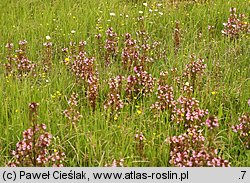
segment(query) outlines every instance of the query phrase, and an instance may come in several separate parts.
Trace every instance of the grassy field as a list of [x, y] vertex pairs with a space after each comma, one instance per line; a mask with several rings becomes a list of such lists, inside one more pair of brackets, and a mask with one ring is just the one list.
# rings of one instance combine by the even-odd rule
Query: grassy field
[[[0, 5], [0, 102], [0, 166], [62, 166], [215, 166], [250, 166], [250, 24], [250, 0], [198, 0], [154, 1], [112, 0], [108, 1], [80, 0], [1, 0]], [[235, 26], [227, 24], [231, 9], [231, 20]], [[239, 16], [244, 13], [246, 17]]]

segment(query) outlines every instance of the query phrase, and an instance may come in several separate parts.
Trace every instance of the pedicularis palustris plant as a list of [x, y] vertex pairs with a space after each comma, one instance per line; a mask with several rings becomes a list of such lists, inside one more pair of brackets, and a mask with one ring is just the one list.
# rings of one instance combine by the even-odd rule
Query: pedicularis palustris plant
[[244, 145], [247, 149], [250, 149], [250, 117], [249, 113], [245, 113], [247, 114], [243, 114], [239, 119], [239, 121], [240, 123], [236, 125], [232, 126], [233, 131], [239, 134], [239, 138], [240, 138]]
[[121, 99], [122, 86], [122, 82], [124, 79], [125, 78], [119, 75], [115, 78], [111, 78], [108, 84], [109, 84], [109, 91], [108, 95], [107, 100], [104, 105], [105, 110], [106, 109], [110, 109], [113, 113], [114, 112], [118, 111], [124, 107], [124, 103]]
[[147, 96], [148, 94], [152, 93], [155, 85], [155, 81], [156, 79], [150, 74], [146, 71], [144, 69], [142, 66], [135, 66], [134, 69], [135, 75], [132, 75], [128, 76], [127, 80], [126, 89], [125, 87], [126, 94], [126, 98], [130, 101], [133, 97], [137, 97], [139, 95], [143, 96]]
[[17, 50], [15, 50], [15, 55], [13, 54], [13, 50], [14, 46], [13, 43], [7, 43], [6, 46], [7, 50], [8, 48], [8, 52], [7, 61], [8, 61], [5, 65], [7, 75], [8, 74], [12, 74], [21, 79], [21, 78], [25, 77], [30, 74], [34, 76], [36, 76], [35, 70], [36, 66], [32, 61], [30, 61], [27, 55], [27, 41], [25, 40], [21, 40], [23, 41], [19, 41], [19, 46]]
[[229, 162], [228, 161], [221, 158], [218, 154], [218, 152], [216, 148], [210, 147], [205, 146], [206, 139], [202, 133], [202, 130], [198, 127], [200, 126], [194, 126], [192, 127], [187, 129], [187, 132], [178, 136], [174, 136], [170, 138], [171, 139], [167, 142], [170, 143], [170, 151], [171, 149], [170, 156], [171, 156], [170, 161], [169, 161], [171, 165], [181, 167], [225, 167], [229, 166]]
[[[216, 24], [208, 26], [207, 21], [199, 21], [192, 19], [194, 15], [193, 9], [203, 6], [191, 0], [182, 6], [180, 2], [174, 3], [178, 9], [192, 5], [191, 13], [183, 11], [178, 17], [178, 11], [169, 11], [173, 7], [165, 8], [168, 3], [151, 2], [133, 5], [134, 9], [143, 7], [136, 15], [131, 12], [117, 16], [117, 12], [109, 12], [110, 18], [106, 23], [105, 5], [99, 2], [97, 16], [101, 15], [98, 19], [95, 33], [91, 30], [93, 26], [88, 26], [86, 30], [73, 30], [67, 35], [63, 24], [55, 24], [64, 19], [54, 16], [55, 28], [48, 30], [55, 38], [52, 45], [50, 36], [46, 36], [43, 52], [33, 49], [30, 55], [27, 40], [20, 41], [18, 46], [9, 41], [6, 45], [7, 60], [4, 65], [6, 70], [6, 79], [1, 82], [4, 107], [0, 109], [0, 114], [6, 114], [6, 125], [12, 125], [7, 122], [10, 113], [8, 107], [15, 106], [8, 100], [13, 98], [11, 91], [18, 89], [17, 96], [17, 104], [21, 104], [23, 99], [29, 96], [23, 93], [32, 91], [37, 98], [49, 96], [49, 92], [58, 87], [58, 96], [62, 95], [59, 91], [74, 91], [67, 100], [68, 104], [60, 114], [65, 116], [66, 120], [59, 120], [50, 105], [46, 105], [46, 110], [51, 111], [49, 118], [62, 127], [66, 124], [66, 130], [60, 132], [61, 136], [66, 134], [68, 125], [75, 128], [75, 135], [64, 141], [68, 147], [69, 165], [101, 165], [107, 162], [106, 166], [124, 166], [123, 152], [126, 151], [125, 161], [130, 161], [129, 166], [136, 159], [147, 160], [147, 165], [196, 166], [230, 166], [229, 161], [224, 160], [224, 156], [229, 157], [234, 150], [228, 149], [225, 154], [220, 150], [232, 143], [218, 143], [225, 133], [230, 110], [222, 111], [230, 106], [232, 111], [238, 104], [237, 113], [242, 107], [240, 97], [246, 96], [238, 94], [248, 81], [245, 77], [248, 70], [244, 62], [234, 62], [239, 74], [230, 73], [230, 77], [226, 71], [230, 62], [220, 62], [225, 59], [241, 59], [246, 58], [243, 45], [247, 43], [250, 30], [247, 14], [236, 14], [236, 8], [231, 8], [229, 17], [226, 23], [220, 22], [216, 18]], [[30, 113], [30, 127], [23, 132], [23, 136], [12, 153], [12, 158], [7, 166], [63, 166], [65, 154], [54, 145], [52, 136], [38, 117], [38, 103], [33, 102], [29, 105]], [[239, 119], [239, 123], [231, 127], [229, 132], [234, 131], [244, 150], [249, 150], [249, 114], [244, 112]], [[213, 88], [221, 89], [220, 83], [226, 84], [223, 89], [238, 89], [234, 94], [221, 91], [229, 100], [220, 99], [214, 90], [209, 97], [210, 88], [201, 88], [206, 84]], [[68, 40], [69, 47], [62, 49], [65, 68], [60, 68], [60, 64], [56, 65], [57, 53], [55, 48], [62, 46], [60, 42]], [[208, 58], [208, 61], [192, 55], [187, 64], [183, 65], [182, 60], [190, 49]], [[43, 69], [43, 73], [38, 75], [47, 80], [45, 87], [39, 79], [21, 79], [36, 75], [36, 71]], [[30, 60], [35, 52], [42, 53], [42, 61], [35, 64]], [[76, 24], [65, 24], [77, 28], [84, 26], [81, 22], [77, 21], [78, 10], [73, 18]], [[87, 37], [87, 41], [93, 41], [89, 47], [84, 40], [77, 43], [78, 36]], [[232, 42], [236, 45], [227, 55], [223, 52]], [[52, 59], [55, 59], [55, 72], [48, 72], [52, 66]], [[162, 144], [163, 136], [167, 137], [168, 146]], [[115, 119], [104, 124], [105, 116]], [[235, 55], [230, 54], [241, 49], [243, 54]], [[218, 117], [211, 113], [205, 108], [211, 108], [213, 112], [218, 113]], [[159, 133], [159, 141], [153, 141], [156, 133]], [[53, 100], [60, 110], [60, 100]], [[171, 22], [171, 16], [182, 21]], [[218, 36], [218, 25], [224, 26]], [[228, 84], [231, 78], [240, 80]], [[18, 118], [18, 109], [10, 108], [11, 114], [15, 109]], [[116, 142], [118, 138], [125, 141], [121, 144]], [[25, 80], [24, 85], [19, 85], [19, 80]], [[93, 117], [87, 120], [90, 110]], [[131, 132], [135, 129], [141, 129], [135, 132], [135, 137]], [[157, 153], [152, 153], [153, 148], [157, 148]], [[82, 127], [84, 123], [84, 133], [82, 136]], [[131, 5], [126, 3], [125, 10]], [[115, 31], [111, 26], [119, 27]], [[75, 143], [69, 142], [75, 137]], [[219, 108], [212, 108], [217, 103]], [[225, 122], [221, 127], [220, 120]], [[14, 76], [13, 80], [9, 80], [10, 76]], [[204, 73], [212, 67], [209, 73]], [[109, 139], [115, 142], [111, 145]], [[28, 40], [35, 40], [33, 36]], [[152, 142], [156, 146], [149, 146]], [[222, 36], [230, 38], [225, 40]], [[71, 17], [71, 12], [66, 15]], [[30, 35], [29, 31], [24, 35]], [[233, 160], [233, 164], [239, 160]], [[17, 32], [21, 29], [16, 27]], [[67, 76], [72, 73], [73, 77]], [[91, 120], [96, 122], [90, 124]], [[206, 48], [202, 49], [203, 44]], [[125, 25], [134, 25], [129, 27]]]
[[[76, 78], [76, 83], [79, 85], [84, 87], [86, 97], [87, 97], [89, 104], [92, 108], [94, 111], [96, 107], [96, 102], [98, 94], [98, 89], [99, 75], [96, 69], [95, 68], [95, 58], [93, 57], [87, 57], [87, 53], [84, 50], [86, 43], [85, 41], [81, 41], [80, 43], [79, 41], [78, 52], [79, 52], [77, 56], [75, 56], [75, 58], [71, 55], [65, 59], [73, 59], [73, 63], [69, 65], [71, 70], [75, 76]], [[66, 49], [62, 50], [67, 53]]]
[[144, 148], [146, 139], [142, 132], [138, 133], [135, 134], [136, 149], [135, 149], [138, 154], [142, 157], [144, 156]]
[[125, 70], [131, 70], [134, 66], [139, 65], [139, 48], [136, 40], [131, 38], [131, 34], [127, 33], [126, 34], [125, 36], [124, 47], [122, 51], [122, 63]]
[[30, 114], [30, 119], [31, 127], [23, 132], [23, 139], [16, 144], [16, 149], [11, 152], [13, 157], [11, 161], [6, 166], [19, 167], [37, 167], [58, 166], [56, 167], [62, 166], [65, 159], [65, 153], [57, 150], [53, 148], [52, 139], [53, 141], [52, 135], [46, 131], [46, 124], [38, 124], [38, 103], [33, 102], [29, 104]]
[[229, 17], [227, 22], [222, 24], [224, 25], [224, 29], [221, 31], [223, 35], [230, 37], [232, 39], [239, 38], [240, 36], [250, 34], [250, 25], [247, 21], [247, 18], [245, 14], [236, 14], [236, 8], [230, 8], [230, 17]]
[[118, 46], [117, 33], [113, 31], [113, 29], [111, 26], [106, 32], [107, 38], [105, 42], [105, 46], [104, 47], [106, 51], [105, 58], [105, 64], [108, 65], [110, 64], [113, 59], [114, 61], [118, 52]]
[[168, 85], [159, 85], [157, 89], [157, 101], [150, 107], [153, 109], [155, 109], [159, 111], [172, 110], [172, 109], [175, 105], [174, 95], [173, 91], [173, 87]]
[[68, 102], [68, 108], [63, 111], [63, 112], [65, 116], [68, 120], [70, 123], [71, 124], [75, 126], [78, 121], [79, 123], [79, 121], [82, 117], [82, 116], [79, 111], [78, 108], [78, 95], [77, 93], [73, 93], [70, 98], [69, 98], [67, 102]]
[[27, 45], [27, 41], [25, 40], [21, 40], [23, 41], [19, 41], [19, 48], [20, 49], [16, 50], [17, 56], [16, 62], [17, 66], [17, 73], [19, 78], [26, 76], [30, 73], [34, 75], [35, 75], [35, 69], [36, 65], [29, 60], [27, 56], [27, 51], [26, 47]]
[[197, 86], [195, 85], [198, 84], [199, 80], [203, 74], [205, 70], [206, 66], [204, 59], [198, 58], [198, 59], [194, 56], [192, 54], [190, 62], [186, 65], [185, 70], [184, 70], [182, 78], [183, 78], [183, 82], [185, 83], [185, 81], [190, 83], [194, 90]]

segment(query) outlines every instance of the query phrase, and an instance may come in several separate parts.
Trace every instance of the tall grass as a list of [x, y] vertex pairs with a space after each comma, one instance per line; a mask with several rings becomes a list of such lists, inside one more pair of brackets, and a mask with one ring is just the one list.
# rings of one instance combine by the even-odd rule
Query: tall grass
[[[110, 165], [114, 159], [119, 160], [123, 158], [125, 166], [170, 166], [170, 146], [165, 140], [169, 137], [183, 133], [184, 129], [179, 125], [172, 123], [170, 115], [165, 113], [157, 117], [150, 107], [156, 100], [157, 85], [154, 88], [154, 92], [148, 97], [139, 97], [127, 105], [123, 91], [122, 96], [125, 105], [117, 117], [104, 110], [104, 105], [109, 91], [108, 80], [119, 75], [128, 76], [134, 72], [122, 70], [121, 55], [125, 34], [130, 33], [133, 39], [139, 39], [136, 33], [142, 26], [150, 37], [149, 43], [156, 41], [161, 42], [159, 51], [152, 50], [152, 54], [156, 59], [146, 72], [159, 79], [161, 70], [171, 72], [171, 68], [177, 68], [177, 74], [181, 75], [192, 54], [204, 59], [207, 66], [203, 75], [200, 79], [201, 87], [192, 94], [199, 101], [201, 109], [208, 109], [210, 114], [218, 117], [220, 126], [215, 133], [213, 141], [221, 156], [229, 161], [232, 166], [250, 166], [250, 152], [243, 145], [238, 135], [232, 131], [231, 126], [238, 123], [238, 119], [243, 113], [249, 112], [250, 106], [246, 103], [250, 97], [250, 67], [249, 63], [250, 47], [249, 34], [233, 41], [222, 35], [223, 24], [229, 16], [229, 10], [232, 6], [237, 8], [237, 13], [245, 13], [249, 24], [250, 1], [245, 0], [191, 1], [175, 1], [175, 4], [170, 1], [148, 1], [146, 7], [143, 1], [123, 1], [117, 0], [107, 1], [95, 1], [25, 0], [2, 0], [0, 4], [0, 59], [2, 66], [0, 70], [0, 99], [2, 104], [0, 110], [0, 165], [4, 166], [11, 158], [11, 150], [15, 149], [15, 145], [22, 137], [22, 132], [30, 126], [28, 105], [32, 102], [39, 102], [38, 122], [46, 124], [49, 132], [53, 135], [55, 146], [64, 151], [66, 155], [66, 161], [65, 166], [99, 166]], [[61, 49], [69, 46], [71, 42], [78, 42], [83, 40], [87, 42], [85, 50], [89, 57], [95, 57], [95, 66], [99, 73], [99, 91], [95, 111], [92, 110], [85, 95], [86, 88], [76, 83], [74, 75], [63, 62], [67, 56], [62, 54]], [[38, 65], [36, 71], [37, 77], [29, 76], [23, 79], [6, 75], [4, 64], [6, 60], [7, 52], [6, 43], [10, 42], [14, 43], [14, 49], [18, 49], [18, 42], [25, 39], [28, 43], [27, 54], [29, 59]], [[110, 66], [105, 66], [105, 32], [110, 26], [117, 33], [119, 49], [116, 60]], [[80, 95], [78, 109], [82, 117], [75, 127], [71, 125], [62, 112], [68, 107], [67, 100], [74, 91]], [[49, 35], [53, 44], [52, 67], [46, 74], [42, 68], [45, 49], [43, 45]], [[180, 33], [180, 44], [177, 54], [175, 51], [173, 38], [176, 21], [179, 21]], [[143, 131], [144, 141], [143, 155], [139, 152], [135, 135]], [[170, 73], [167, 83], [175, 88], [175, 98], [181, 95], [178, 86]], [[98, 32], [102, 34], [100, 51], [95, 36]], [[208, 25], [215, 26], [212, 34], [208, 29]], [[138, 21], [138, 16], [144, 16], [144, 22]], [[159, 57], [157, 53], [165, 53]]]

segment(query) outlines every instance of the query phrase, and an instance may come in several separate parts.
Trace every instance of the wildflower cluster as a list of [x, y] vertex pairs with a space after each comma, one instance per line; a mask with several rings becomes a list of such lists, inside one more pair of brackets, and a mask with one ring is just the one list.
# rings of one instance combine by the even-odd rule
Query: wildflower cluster
[[99, 53], [100, 56], [103, 57], [104, 57], [103, 54], [104, 56], [103, 48], [102, 39], [102, 35], [103, 34], [99, 33], [99, 28], [96, 29], [98, 29], [98, 33], [96, 35], [95, 33], [96, 47], [96, 52]]
[[135, 136], [135, 140], [140, 141], [138, 142], [143, 142], [145, 139], [146, 141], [146, 139], [141, 131], [139, 135], [138, 132]]
[[158, 83], [159, 87], [161, 85], [162, 86], [167, 84], [168, 76], [168, 72], [166, 71], [161, 71], [160, 73], [160, 77]]
[[226, 160], [225, 160], [218, 156], [217, 150], [211, 147], [207, 147], [203, 144], [205, 144], [205, 138], [202, 133], [200, 129], [199, 131], [198, 125], [193, 127], [189, 128], [186, 133], [183, 134], [178, 136], [174, 136], [170, 138], [170, 151], [171, 149], [170, 156], [171, 156], [170, 161], [169, 161], [171, 165], [181, 167], [204, 167], [202, 166], [209, 167], [228, 167], [230, 163]]
[[93, 111], [96, 109], [96, 103], [98, 92], [98, 80], [99, 82], [98, 75], [96, 74], [91, 74], [90, 76], [89, 74], [88, 81], [87, 80], [88, 84], [87, 94], [86, 96], [88, 100], [91, 107], [92, 107]]
[[152, 93], [154, 88], [155, 82], [155, 78], [153, 78], [151, 74], [144, 70], [142, 66], [136, 66], [135, 65], [134, 70], [136, 74], [135, 76], [131, 76], [131, 75], [127, 77], [127, 84], [125, 89], [128, 100], [138, 95], [139, 94], [143, 94], [141, 95], [145, 96], [150, 93]]
[[98, 73], [94, 66], [94, 61], [95, 61], [94, 57], [90, 57], [90, 58], [86, 56], [86, 52], [83, 51], [86, 44], [85, 42], [80, 42], [79, 45], [79, 49], [80, 51], [78, 55], [74, 61], [71, 67], [72, 70], [76, 77], [78, 83], [83, 83], [84, 86], [87, 91], [86, 90], [86, 95], [88, 99], [89, 103], [93, 110], [95, 110], [96, 104], [96, 100], [98, 93], [98, 80], [99, 82]]
[[127, 78], [127, 82], [125, 90], [126, 91], [126, 95], [128, 99], [131, 99], [137, 95], [139, 91], [138, 80], [136, 76], [132, 76], [130, 74]]
[[63, 111], [64, 114], [67, 119], [74, 125], [78, 122], [79, 122], [79, 121], [82, 116], [78, 110], [77, 111], [78, 103], [78, 95], [77, 93], [73, 93], [70, 98], [67, 102], [68, 102], [69, 107]]
[[62, 152], [52, 152], [48, 149], [51, 144], [52, 139], [52, 135], [47, 132], [46, 131], [46, 125], [44, 124], [38, 124], [33, 127], [28, 129], [23, 132], [23, 139], [16, 144], [16, 150], [12, 151], [12, 154], [14, 158], [11, 162], [9, 162], [7, 166], [15, 167], [18, 166], [22, 167], [29, 166], [41, 167], [42, 166], [63, 166], [63, 162], [65, 158], [65, 154]]
[[133, 66], [138, 65], [139, 59], [139, 55], [138, 46], [136, 40], [132, 39], [130, 34], [128, 32], [125, 36], [124, 49], [123, 47], [122, 54], [122, 63], [124, 68], [130, 70]]
[[155, 60], [165, 59], [166, 57], [166, 49], [163, 47], [161, 42], [159, 41], [154, 41], [151, 47], [152, 48], [150, 52], [150, 55], [154, 56], [148, 60], [151, 62], [153, 62]]
[[66, 47], [62, 48], [61, 50], [63, 54], [67, 54], [69, 51], [70, 50]]
[[124, 106], [124, 104], [122, 100], [121, 99], [122, 82], [123, 78], [121, 75], [119, 75], [115, 78], [111, 78], [109, 82], [109, 90], [110, 90], [108, 95], [108, 99], [105, 103], [104, 108], [106, 109], [110, 108], [112, 112], [113, 111], [117, 111], [123, 108]]
[[232, 126], [233, 131], [239, 134], [240, 137], [242, 141], [248, 150], [249, 148], [250, 150], [250, 142], [249, 138], [250, 134], [250, 116], [248, 113], [243, 115], [239, 118], [240, 123], [234, 126]]
[[205, 125], [210, 129], [212, 129], [218, 127], [219, 127], [218, 118], [214, 116], [209, 116], [209, 118], [205, 121]]
[[181, 91], [182, 93], [188, 95], [186, 96], [191, 96], [191, 95], [193, 92], [193, 86], [190, 85], [189, 82], [186, 82], [183, 86], [182, 90]]
[[[142, 30], [137, 32], [138, 39], [139, 53], [139, 63], [138, 65], [143, 67], [144, 69], [148, 69], [151, 63], [153, 63], [154, 59], [151, 56], [157, 51], [152, 49], [156, 49], [158, 46], [159, 42], [155, 42], [152, 44], [149, 43], [149, 38], [150, 38], [146, 31], [143, 30], [143, 27]], [[143, 20], [143, 16], [141, 19], [139, 18], [140, 21]], [[144, 26], [143, 22], [141, 22], [141, 25]]]
[[[138, 40], [132, 39], [131, 34], [127, 33], [125, 35], [124, 47], [122, 50], [122, 62], [124, 69], [130, 70], [132, 68], [138, 66], [142, 66], [142, 67], [147, 69], [154, 60], [153, 56], [155, 55], [155, 58], [161, 58], [160, 47], [160, 42], [156, 41], [155, 41], [151, 44], [149, 44], [149, 37], [145, 31], [139, 31], [137, 32]], [[154, 54], [154, 53], [158, 53], [159, 54]]]
[[78, 49], [79, 53], [82, 52], [84, 52], [86, 44], [87, 44], [86, 41], [80, 41], [78, 45]]
[[168, 85], [162, 86], [160, 85], [157, 90], [157, 102], [156, 102], [150, 107], [153, 109], [161, 110], [162, 111], [170, 109], [175, 106], [174, 96], [173, 91], [173, 87]]
[[27, 74], [32, 73], [35, 77], [35, 73], [34, 73], [36, 65], [31, 62], [28, 58], [26, 54], [26, 50], [27, 42], [26, 40], [21, 40], [23, 41], [19, 41], [19, 47], [16, 51], [15, 50], [16, 54], [14, 57], [12, 53], [13, 51], [13, 47], [14, 47], [13, 43], [7, 43], [6, 46], [7, 50], [8, 48], [8, 52], [7, 61], [8, 61], [5, 65], [7, 75], [8, 74], [16, 74], [18, 78], [19, 78], [27, 76]]
[[176, 105], [172, 111], [172, 114], [171, 119], [176, 122], [179, 123], [184, 122], [184, 124], [186, 127], [190, 127], [198, 123], [198, 125], [201, 125], [203, 117], [208, 114], [208, 110], [206, 110], [200, 109], [199, 105], [199, 101], [194, 98], [189, 98], [182, 96], [180, 96], [177, 101], [176, 104]]
[[177, 73], [178, 69], [175, 67], [173, 68], [171, 68], [171, 74], [174, 81], [179, 85], [181, 84], [181, 77], [177, 74], [178, 72]]
[[199, 58], [195, 60], [195, 58], [193, 55], [191, 58], [191, 62], [187, 64], [183, 74], [183, 77], [187, 79], [188, 82], [189, 80], [191, 84], [194, 89], [195, 83], [197, 78], [203, 74], [206, 67], [206, 64], [204, 63], [204, 59]]
[[52, 144], [52, 135], [46, 131], [46, 125], [44, 124], [37, 124], [37, 113], [38, 103], [33, 102], [29, 105], [30, 111], [30, 119], [32, 123], [32, 127], [29, 128], [23, 132], [23, 139], [16, 144], [16, 150], [12, 150], [13, 160], [8, 163], [7, 166], [13, 166], [11, 167], [22, 166], [20, 167], [29, 166], [39, 167], [46, 166], [63, 166], [63, 162], [65, 158], [65, 154], [63, 152], [59, 152], [56, 150], [53, 152], [49, 149]]
[[116, 56], [118, 52], [118, 46], [117, 33], [114, 32], [112, 27], [110, 27], [106, 32], [107, 38], [105, 42], [105, 44], [104, 48], [106, 49], [106, 53], [105, 57], [106, 65], [109, 65], [111, 61], [110, 59], [116, 57]]
[[227, 23], [223, 23], [224, 27], [223, 31], [222, 29], [222, 34], [227, 36], [231, 38], [239, 38], [240, 35], [249, 34], [250, 34], [250, 24], [247, 22], [246, 21], [247, 19], [245, 15], [243, 14], [236, 15], [236, 8], [230, 8], [230, 17], [228, 19]]
[[26, 76], [28, 73], [33, 72], [34, 72], [34, 70], [36, 66], [36, 65], [31, 62], [28, 58], [26, 54], [26, 49], [27, 41], [25, 40], [21, 41], [19, 41], [19, 48], [20, 49], [16, 50], [17, 56], [17, 61], [16, 59], [17, 67], [18, 77]]
[[140, 64], [141, 65], [145, 67], [145, 68], [149, 68], [148, 67], [151, 62], [152, 64], [154, 60], [151, 56], [150, 58], [150, 53], [154, 53], [150, 51], [153, 50], [153, 46], [147, 43], [145, 43], [141, 45]]
[[77, 57], [76, 59], [73, 63], [71, 67], [71, 68], [77, 79], [77, 82], [81, 82], [82, 81], [86, 83], [88, 79], [89, 75], [91, 75], [93, 73], [94, 69], [94, 58], [89, 58], [87, 57], [85, 52], [80, 52]]
[[138, 152], [141, 156], [143, 155], [144, 145], [144, 141], [145, 143], [146, 139], [142, 132], [135, 134], [136, 148]]

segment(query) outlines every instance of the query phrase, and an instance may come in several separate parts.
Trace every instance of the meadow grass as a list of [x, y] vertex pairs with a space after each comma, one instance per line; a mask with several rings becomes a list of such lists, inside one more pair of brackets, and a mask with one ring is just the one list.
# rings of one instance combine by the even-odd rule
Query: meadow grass
[[[12, 157], [10, 153], [15, 147], [16, 143], [22, 139], [22, 132], [31, 126], [29, 118], [29, 102], [39, 102], [38, 123], [46, 123], [49, 132], [53, 135], [54, 148], [58, 148], [65, 152], [66, 158], [65, 166], [99, 166], [110, 165], [114, 159], [118, 160], [124, 159], [124, 166], [170, 166], [170, 146], [165, 140], [172, 136], [181, 134], [185, 131], [183, 127], [172, 122], [170, 115], [166, 113], [156, 116], [150, 107], [156, 100], [157, 85], [155, 85], [153, 93], [147, 97], [139, 97], [129, 104], [125, 105], [116, 119], [105, 110], [104, 106], [109, 90], [108, 80], [119, 75], [127, 76], [133, 72], [123, 70], [121, 62], [121, 53], [125, 34], [130, 33], [134, 39], [138, 38], [135, 32], [140, 30], [142, 25], [150, 37], [150, 44], [156, 41], [161, 42], [159, 50], [151, 54], [156, 58], [147, 71], [154, 77], [158, 79], [161, 71], [171, 72], [171, 68], [177, 68], [177, 74], [181, 75], [186, 65], [190, 60], [190, 55], [194, 55], [198, 58], [203, 58], [207, 66], [203, 75], [198, 79], [202, 87], [196, 90], [193, 95], [199, 101], [201, 109], [208, 109], [210, 115], [218, 116], [219, 122], [219, 128], [214, 131], [211, 137], [214, 144], [219, 151], [219, 155], [230, 162], [230, 166], [250, 166], [250, 152], [245, 148], [238, 135], [232, 131], [232, 125], [239, 123], [238, 118], [243, 114], [250, 111], [250, 107], [247, 102], [250, 97], [250, 36], [246, 35], [234, 40], [222, 35], [223, 24], [229, 16], [231, 7], [237, 8], [237, 13], [245, 13], [249, 24], [250, 0], [209, 0], [205, 2], [199, 1], [178, 1], [174, 4], [169, 1], [147, 1], [147, 6], [143, 5], [144, 1], [130, 1], [112, 0], [108, 1], [80, 0], [75, 1], [45, 0], [2, 0], [0, 4], [0, 60], [2, 65], [0, 69], [0, 99], [1, 103], [0, 114], [0, 165], [5, 166]], [[74, 75], [63, 62], [66, 56], [62, 54], [61, 49], [69, 46], [70, 42], [78, 42], [83, 40], [87, 42], [86, 49], [87, 55], [95, 57], [95, 65], [99, 73], [99, 89], [95, 111], [92, 110], [85, 95], [86, 88], [76, 83]], [[30, 76], [20, 79], [6, 74], [4, 64], [6, 63], [7, 49], [5, 45], [9, 42], [14, 43], [14, 48], [18, 49], [18, 42], [25, 39], [28, 43], [27, 55], [30, 60], [38, 65], [36, 71], [37, 77]], [[116, 60], [109, 67], [105, 66], [104, 47], [106, 37], [105, 32], [111, 26], [119, 38], [119, 51]], [[75, 127], [71, 125], [62, 112], [68, 107], [67, 101], [73, 92], [79, 93], [79, 111], [82, 117]], [[52, 67], [46, 74], [41, 67], [46, 54], [43, 44], [49, 34], [53, 44]], [[173, 35], [177, 20], [180, 24], [180, 46], [177, 54], [175, 54]], [[145, 138], [143, 153], [139, 152], [134, 134], [142, 132]], [[182, 94], [175, 80], [172, 75], [165, 81], [174, 87], [176, 99]], [[102, 34], [100, 51], [95, 36], [98, 32]], [[212, 34], [208, 29], [208, 25], [215, 26]], [[141, 24], [137, 18], [144, 15], [144, 20]], [[209, 139], [209, 133], [205, 132], [205, 137]], [[157, 53], [165, 53], [159, 57]]]

